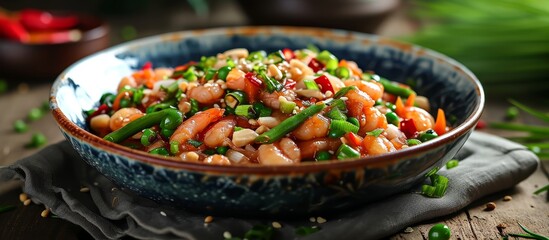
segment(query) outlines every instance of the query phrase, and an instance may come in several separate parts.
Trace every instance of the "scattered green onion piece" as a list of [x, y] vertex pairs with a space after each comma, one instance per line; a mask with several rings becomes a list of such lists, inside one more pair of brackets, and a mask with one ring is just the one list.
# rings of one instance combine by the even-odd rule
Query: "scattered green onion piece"
[[333, 99], [327, 104], [333, 108], [337, 108], [342, 111], [346, 111], [347, 109], [345, 102], [341, 99]]
[[355, 86], [347, 86], [342, 88], [335, 94], [333, 98], [335, 99], [340, 98], [347, 94], [350, 90], [355, 90], [358, 88]]
[[38, 120], [43, 117], [44, 113], [40, 108], [32, 108], [29, 112], [28, 114], [28, 118], [29, 120], [34, 121]]
[[394, 112], [390, 111], [392, 112], [387, 112], [385, 115], [388, 122], [388, 123], [392, 124], [396, 126], [399, 126], [399, 119], [398, 115]]
[[116, 95], [111, 93], [106, 93], [102, 95], [100, 99], [100, 104], [107, 104], [107, 106], [111, 107], [115, 98], [116, 98]]
[[362, 80], [370, 81], [374, 81], [379, 82], [381, 79], [379, 75], [373, 73], [367, 72], [362, 74]]
[[229, 148], [228, 146], [219, 146], [218, 148], [217, 146], [215, 150], [218, 154], [225, 155]]
[[392, 111], [395, 111], [396, 109], [396, 105], [390, 102], [385, 102], [384, 105], [389, 109]]
[[537, 195], [541, 193], [549, 190], [549, 185], [547, 185], [543, 187], [536, 190], [536, 191], [533, 193]]
[[142, 88], [137, 88], [139, 89], [134, 89], [132, 97], [132, 100], [133, 104], [137, 105], [140, 104], [144, 96], [144, 93]]
[[297, 104], [295, 102], [286, 100], [282, 100], [284, 101], [280, 101], [280, 111], [283, 113], [287, 114], [291, 114], [296, 106]]
[[317, 232], [321, 229], [319, 227], [315, 226], [310, 227], [308, 226], [302, 226], [295, 229], [295, 234], [299, 236], [306, 236]]
[[331, 154], [327, 151], [320, 151], [316, 153], [315, 159], [318, 161], [323, 161], [332, 159], [332, 154]]
[[249, 119], [254, 118], [255, 114], [255, 112], [252, 105], [238, 105], [235, 110], [235, 113], [236, 115], [245, 117]]
[[197, 100], [191, 98], [189, 101], [191, 105], [191, 109], [186, 114], [185, 113], [186, 117], [190, 117], [196, 114], [199, 110], [199, 104]]
[[326, 50], [324, 50], [317, 54], [316, 59], [323, 63], [323, 64], [327, 64], [330, 60], [334, 60], [338, 61], [337, 56], [336, 58], [333, 54]]
[[205, 80], [212, 80], [215, 75], [217, 72], [217, 70], [212, 68], [207, 69], [204, 76]]
[[435, 187], [430, 185], [424, 184], [422, 186], [421, 194], [425, 195], [426, 196], [430, 197], [434, 196], [435, 188]]
[[384, 129], [380, 128], [376, 129], [366, 133], [368, 135], [376, 137], [379, 137], [380, 134], [383, 133]]
[[519, 113], [518, 107], [512, 106], [507, 109], [505, 118], [508, 120], [513, 120], [517, 118]]
[[408, 146], [413, 146], [418, 145], [422, 143], [420, 140], [416, 139], [412, 139], [414, 138], [410, 139], [407, 139], [406, 142]]
[[327, 115], [330, 119], [337, 120], [347, 120], [347, 116], [337, 108], [332, 108], [327, 114]]
[[120, 108], [127, 108], [132, 106], [132, 101], [130, 99], [123, 97], [125, 98], [121, 98], [120, 101]]
[[351, 123], [344, 120], [331, 120], [329, 128], [329, 131], [328, 136], [332, 138], [338, 138], [349, 132], [357, 133], [359, 129], [359, 127]]
[[426, 131], [420, 133], [417, 138], [422, 142], [425, 142], [434, 139], [434, 138], [438, 137], [438, 135], [434, 130], [430, 129]]
[[323, 103], [318, 103], [308, 107], [295, 115], [290, 117], [286, 119], [278, 125], [266, 132], [258, 136], [255, 140], [256, 143], [272, 143], [278, 140], [287, 134], [295, 129], [310, 117], [318, 113], [323, 110], [327, 106]]
[[3, 79], [0, 79], [0, 94], [7, 92], [7, 91], [9, 87], [7, 81]]
[[351, 75], [349, 68], [345, 67], [337, 67], [335, 71], [336, 76], [340, 78], [341, 79], [348, 79]]
[[143, 130], [143, 133], [140, 139], [141, 144], [144, 146], [149, 146], [155, 140], [156, 136], [156, 132], [150, 128], [147, 128]]
[[149, 151], [150, 154], [153, 154], [165, 156], [169, 156], [169, 153], [167, 149], [163, 147], [158, 147], [160, 148], [156, 148]]
[[246, 59], [250, 61], [260, 61], [264, 59], [267, 55], [265, 51], [261, 50], [260, 51], [256, 51], [249, 53], [248, 57]]
[[204, 154], [208, 155], [212, 155], [216, 154], [216, 150], [214, 149], [206, 149], [202, 151]]
[[207, 57], [206, 56], [202, 56], [198, 65], [200, 68], [204, 70], [212, 68], [216, 63], [217, 62], [217, 58], [215, 56], [211, 56]]
[[341, 160], [348, 159], [356, 158], [360, 157], [360, 153], [359, 152], [348, 145], [346, 144], [342, 144], [338, 149], [336, 153], [337, 157], [337, 159]]
[[251, 229], [244, 234], [244, 239], [253, 239], [264, 240], [268, 240], [272, 239], [274, 234], [274, 230], [272, 227], [264, 225], [256, 225]]
[[179, 153], [179, 142], [177, 141], [170, 141], [170, 153], [173, 155], [175, 155]]
[[283, 62], [285, 59], [284, 55], [281, 50], [280, 50], [273, 52], [266, 57], [274, 62], [271, 63], [276, 64]]
[[422, 194], [429, 197], [438, 198], [442, 197], [445, 193], [448, 185], [448, 178], [437, 174], [433, 174], [429, 176], [431, 180], [431, 185], [423, 185], [422, 188]]
[[360, 127], [360, 124], [358, 119], [353, 117], [351, 117], [347, 119], [347, 121], [358, 127]]
[[41, 133], [34, 133], [31, 138], [31, 140], [29, 144], [26, 146], [33, 148], [37, 148], [42, 146], [46, 144], [47, 141], [45, 135], [44, 135]]
[[198, 78], [195, 71], [195, 67], [194, 66], [190, 66], [183, 74], [183, 78], [187, 80], [188, 81], [192, 82], [198, 80]]
[[240, 130], [244, 129], [244, 128], [237, 126], [234, 127], [234, 132], [240, 131]]
[[169, 129], [163, 128], [160, 130], [160, 134], [166, 138], [170, 138], [172, 136], [175, 131], [174, 129]]
[[266, 117], [271, 116], [272, 112], [272, 109], [271, 109], [260, 102], [257, 102], [253, 103], [253, 108], [255, 113], [258, 113], [259, 117]]
[[458, 166], [459, 165], [459, 161], [457, 159], [453, 159], [451, 160], [446, 163], [446, 167], [447, 169], [451, 169]]
[[16, 209], [16, 206], [10, 205], [6, 205], [8, 206], [1, 206], [0, 209], [0, 213], [3, 213]]
[[383, 85], [384, 89], [385, 92], [402, 97], [406, 98], [410, 96], [413, 93], [415, 93], [412, 89], [406, 88], [400, 86], [396, 83], [386, 79], [382, 78], [381, 78], [379, 82]]
[[16, 132], [21, 133], [28, 131], [29, 127], [28, 126], [25, 122], [26, 121], [20, 120], [16, 120], [13, 125]]
[[279, 91], [282, 90], [283, 86], [282, 84], [275, 79], [268, 76], [267, 73], [266, 69], [267, 68], [263, 67], [258, 71], [258, 74], [265, 85], [268, 92], [271, 93], [275, 91]]
[[338, 65], [338, 60], [331, 59], [326, 63], [325, 67], [328, 72], [332, 74], [335, 74], [335, 70], [337, 69]]
[[193, 139], [188, 139], [190, 140], [186, 140], [188, 141], [186, 142], [194, 147], [198, 148], [199, 147], [204, 143], [201, 142]]
[[312, 44], [308, 44], [306, 48], [311, 51], [317, 54], [320, 52], [319, 48]]
[[[180, 112], [174, 109], [169, 108], [156, 112], [150, 113], [131, 122], [119, 129], [110, 133], [104, 137], [105, 140], [113, 142], [118, 143], [130, 137], [139, 132], [143, 129], [151, 127], [158, 124], [163, 124], [160, 122], [164, 122], [164, 126], [175, 129], [179, 125], [175, 126], [175, 123], [182, 121], [182, 117]], [[170, 118], [172, 120], [168, 120], [168, 124], [166, 124], [166, 118]]]
[[247, 94], [242, 91], [237, 90], [226, 94], [224, 99], [227, 106], [231, 108], [236, 108], [238, 105], [243, 104], [247, 104], [248, 100], [247, 99]]
[[232, 58], [227, 58], [226, 62], [227, 66], [232, 68], [236, 67], [236, 64]]
[[219, 80], [220, 79], [224, 81], [225, 81], [227, 76], [232, 69], [232, 67], [227, 65], [227, 66], [222, 67], [218, 70], [217, 75]]

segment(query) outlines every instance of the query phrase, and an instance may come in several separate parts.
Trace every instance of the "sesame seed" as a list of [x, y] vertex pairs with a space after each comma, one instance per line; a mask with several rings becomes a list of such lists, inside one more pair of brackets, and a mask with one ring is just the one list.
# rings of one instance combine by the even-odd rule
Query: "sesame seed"
[[223, 233], [223, 237], [226, 239], [231, 239], [232, 238], [232, 234], [230, 232], [226, 231]]
[[311, 222], [316, 222], [316, 218], [312, 217], [310, 217], [309, 220]]
[[87, 187], [82, 187], [80, 190], [80, 192], [85, 193], [90, 191], [91, 190]]
[[403, 231], [406, 233], [412, 233], [414, 231], [413, 228], [409, 227], [408, 227]]
[[26, 201], [28, 199], [28, 195], [24, 193], [21, 193], [19, 196], [19, 200], [22, 202]]
[[31, 199], [26, 199], [23, 203], [24, 206], [27, 206], [31, 204]]
[[348, 97], [341, 97], [340, 99], [344, 101], [347, 101], [348, 99]]
[[207, 216], [206, 218], [205, 216], [204, 223], [209, 223], [213, 222], [214, 219], [213, 216]]
[[119, 189], [115, 188], [117, 187], [113, 187], [111, 190], [111, 192], [113, 192]]
[[165, 217], [168, 215], [163, 211], [160, 211], [160, 214]]
[[41, 212], [41, 217], [45, 218], [48, 217], [48, 216], [50, 212], [51, 211], [47, 208]]
[[276, 222], [272, 222], [272, 224], [273, 228], [280, 229], [282, 226], [280, 223], [275, 221]]
[[503, 201], [511, 201], [512, 199], [512, 197], [508, 195], [506, 195], [505, 197], [504, 195]]
[[116, 207], [118, 204], [118, 197], [114, 196], [116, 197], [113, 197], [111, 204], [112, 207]]
[[316, 220], [317, 222], [321, 224], [327, 222], [327, 220], [326, 219], [321, 217], [317, 217]]

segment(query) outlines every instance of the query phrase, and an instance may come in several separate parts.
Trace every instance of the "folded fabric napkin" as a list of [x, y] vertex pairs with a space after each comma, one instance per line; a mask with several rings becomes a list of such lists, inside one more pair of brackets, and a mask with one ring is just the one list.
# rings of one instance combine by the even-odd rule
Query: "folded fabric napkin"
[[[49, 146], [36, 154], [21, 160], [11, 166], [0, 169], [0, 180], [20, 179], [24, 182], [23, 191], [29, 195], [34, 202], [43, 204], [51, 209], [53, 213], [62, 218], [81, 226], [97, 239], [114, 239], [126, 236], [142, 239], [223, 239], [229, 231], [234, 236], [243, 236], [246, 231], [259, 224], [269, 225], [277, 220], [283, 227], [275, 230], [275, 239], [369, 239], [382, 238], [398, 232], [419, 222], [453, 213], [465, 207], [476, 199], [512, 187], [532, 174], [538, 166], [539, 159], [523, 146], [498, 137], [475, 131], [456, 157], [460, 162], [458, 167], [449, 170], [441, 169], [439, 173], [449, 178], [450, 182], [445, 196], [441, 198], [429, 198], [417, 193], [419, 188], [395, 195], [382, 201], [373, 203], [335, 215], [323, 216], [328, 221], [323, 223], [311, 222], [309, 218], [302, 218], [289, 220], [269, 219], [247, 219], [235, 217], [217, 217], [209, 224], [204, 223], [205, 216], [179, 209], [175, 209], [157, 204], [116, 186], [94, 169], [85, 164], [66, 141]], [[318, 226], [322, 230], [304, 237], [295, 236], [295, 229], [301, 226]], [[90, 193], [79, 192], [83, 186], [90, 188]]]

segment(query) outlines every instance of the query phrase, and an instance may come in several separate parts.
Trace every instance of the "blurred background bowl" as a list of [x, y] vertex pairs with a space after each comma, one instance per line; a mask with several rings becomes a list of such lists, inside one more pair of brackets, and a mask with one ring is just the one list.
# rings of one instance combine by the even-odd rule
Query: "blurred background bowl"
[[0, 76], [6, 79], [17, 80], [40, 81], [51, 81], [67, 67], [76, 61], [90, 54], [106, 48], [110, 45], [109, 26], [98, 17], [87, 15], [79, 15], [79, 22], [77, 29], [81, 31], [81, 36], [78, 41], [57, 43], [25, 43], [4, 39], [0, 39]]

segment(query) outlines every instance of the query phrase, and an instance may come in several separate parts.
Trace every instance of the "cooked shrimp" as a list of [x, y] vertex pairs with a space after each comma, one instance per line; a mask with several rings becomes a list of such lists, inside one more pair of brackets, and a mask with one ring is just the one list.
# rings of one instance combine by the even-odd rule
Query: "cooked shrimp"
[[157, 80], [162, 80], [166, 79], [172, 75], [173, 73], [173, 69], [169, 68], [158, 68], [154, 69], [154, 79]]
[[223, 155], [215, 154], [205, 158], [203, 162], [207, 164], [214, 165], [231, 165], [231, 163], [229, 159], [225, 156]]
[[396, 149], [401, 149], [406, 143], [407, 138], [405, 134], [398, 129], [398, 127], [392, 124], [388, 124], [387, 127], [383, 133], [386, 137], [393, 145]]
[[265, 144], [260, 146], [258, 150], [258, 160], [260, 164], [273, 165], [282, 165], [298, 163], [301, 161], [301, 155], [300, 150], [295, 142], [288, 138], [283, 138], [278, 142], [271, 144]]
[[291, 59], [289, 65], [290, 63], [290, 67], [289, 72], [291, 74], [291, 78], [295, 80], [297, 82], [299, 82], [306, 76], [314, 75], [314, 71], [303, 62], [299, 60], [295, 59]]
[[316, 114], [308, 119], [292, 132], [292, 135], [299, 140], [309, 140], [317, 138], [325, 137], [328, 133], [330, 123], [329, 119], [319, 114]]
[[244, 90], [246, 86], [245, 73], [237, 68], [233, 68], [228, 74], [226, 78], [226, 82], [227, 88], [235, 90]]
[[124, 87], [128, 86], [134, 88], [138, 86], [138, 84], [135, 79], [134, 77], [130, 76], [125, 76], [127, 77], [123, 77], [121, 81], [119, 83], [117, 90], [119, 93]]
[[346, 102], [347, 109], [349, 110], [349, 115], [353, 117], [357, 118], [360, 120], [359, 116], [360, 118], [364, 113], [364, 112], [375, 104], [375, 101], [367, 94], [360, 90], [351, 90], [344, 96], [348, 99]]
[[138, 118], [142, 117], [144, 114], [139, 109], [135, 108], [122, 108], [115, 112], [111, 117], [109, 121], [109, 125], [111, 130], [114, 131], [124, 126]]
[[217, 108], [211, 108], [201, 112], [199, 112], [186, 120], [180, 125], [178, 127], [170, 138], [170, 141], [177, 141], [181, 144], [187, 143], [187, 140], [192, 139], [199, 133], [203, 131], [209, 124], [218, 121], [223, 116], [224, 110]]
[[322, 151], [336, 151], [339, 147], [341, 144], [341, 140], [337, 138], [316, 138], [318, 139], [314, 139], [306, 141], [302, 141], [298, 143], [299, 150], [300, 148], [301, 150], [301, 157], [304, 159], [313, 158], [316, 154], [317, 152]]
[[200, 103], [203, 104], [209, 105], [214, 103], [220, 100], [223, 96], [225, 91], [224, 90], [219, 84], [215, 83], [205, 83], [207, 84], [197, 86], [192, 88], [187, 91], [187, 96], [194, 99]]
[[275, 91], [271, 93], [270, 93], [266, 91], [261, 91], [260, 96], [260, 100], [267, 106], [274, 109], [280, 109], [280, 97], [282, 97], [289, 101], [293, 101], [295, 98], [295, 94], [293, 91], [289, 91], [285, 89], [281, 90], [283, 91]]
[[362, 148], [369, 156], [373, 156], [382, 154], [396, 151], [395, 147], [393, 145], [384, 135], [380, 135], [377, 137], [370, 135], [366, 135], [363, 140], [362, 144]]
[[205, 133], [204, 138], [204, 144], [207, 146], [212, 148], [220, 146], [227, 146], [228, 144], [229, 138], [233, 132], [234, 128], [236, 124], [236, 121], [232, 119], [226, 119], [220, 121], [216, 123]]
[[428, 112], [421, 108], [420, 108], [412, 106], [410, 107], [406, 107], [405, 110], [404, 118], [407, 119], [413, 119], [417, 130], [420, 131], [424, 131], [430, 129], [434, 126], [434, 119]]
[[367, 94], [374, 100], [380, 99], [383, 95], [384, 90], [383, 85], [377, 82], [373, 81], [351, 80], [349, 80], [344, 82], [345, 86], [355, 86], [360, 90], [366, 93]]
[[105, 136], [106, 135], [110, 132], [111, 132], [110, 125], [110, 116], [107, 114], [100, 114], [90, 119], [90, 128], [101, 137]]
[[364, 117], [359, 118], [360, 127], [359, 131], [359, 135], [363, 135], [367, 132], [372, 131], [379, 128], [386, 129], [388, 124], [387, 125], [387, 120], [384, 114], [381, 113], [378, 109], [374, 107], [371, 107], [364, 110]]

